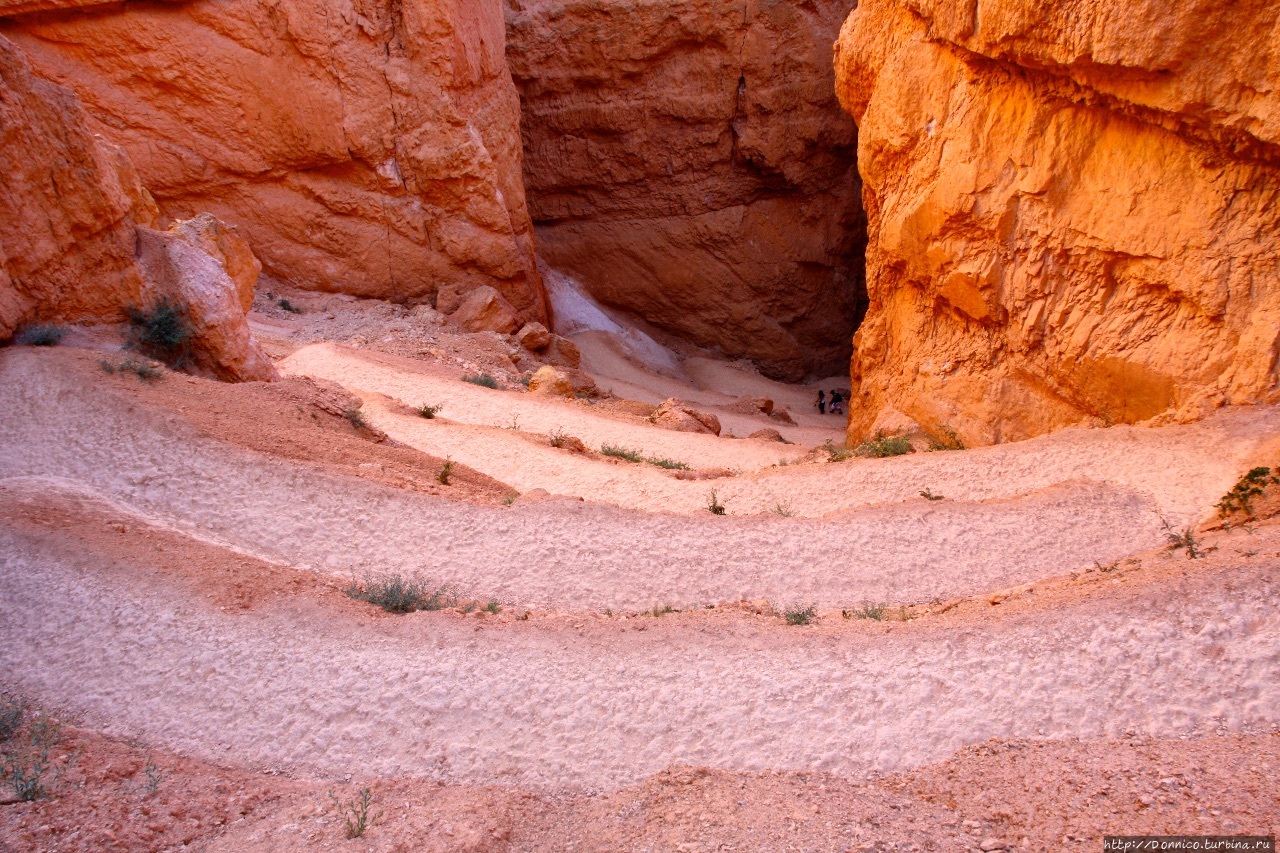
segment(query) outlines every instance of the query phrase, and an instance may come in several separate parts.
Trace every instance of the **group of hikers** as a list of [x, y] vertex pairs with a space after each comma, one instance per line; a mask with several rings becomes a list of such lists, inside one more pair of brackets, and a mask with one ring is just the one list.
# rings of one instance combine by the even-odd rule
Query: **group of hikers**
[[824, 391], [819, 390], [817, 394], [815, 405], [820, 414], [844, 414], [844, 398], [838, 390], [832, 390], [828, 399]]

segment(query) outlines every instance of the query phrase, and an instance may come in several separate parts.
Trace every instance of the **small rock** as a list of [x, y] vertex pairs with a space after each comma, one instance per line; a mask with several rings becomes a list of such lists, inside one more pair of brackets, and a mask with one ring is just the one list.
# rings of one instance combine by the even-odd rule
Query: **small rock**
[[777, 408], [769, 414], [770, 418], [782, 423], [790, 425], [795, 425], [795, 422], [787, 409], [783, 408]]
[[536, 352], [547, 348], [553, 342], [553, 335], [540, 322], [528, 322], [515, 335], [517, 342], [528, 350]]
[[784, 438], [777, 430], [769, 428], [765, 428], [750, 434], [747, 438], [776, 442], [783, 442]]
[[547, 364], [535, 372], [529, 383], [529, 389], [531, 393], [548, 394], [572, 398], [575, 392], [571, 380], [565, 371]]
[[685, 432], [720, 434], [722, 428], [717, 418], [713, 415], [695, 410], [675, 398], [669, 398], [660, 405], [652, 417], [654, 424], [667, 429]]
[[483, 285], [473, 289], [451, 315], [451, 320], [464, 329], [473, 332], [493, 331], [502, 334], [510, 334], [520, 327], [520, 322], [514, 308], [493, 288]]
[[1008, 848], [1008, 843], [1001, 839], [993, 837], [989, 837], [982, 840], [978, 848], [986, 853], [993, 851], [1004, 850]]

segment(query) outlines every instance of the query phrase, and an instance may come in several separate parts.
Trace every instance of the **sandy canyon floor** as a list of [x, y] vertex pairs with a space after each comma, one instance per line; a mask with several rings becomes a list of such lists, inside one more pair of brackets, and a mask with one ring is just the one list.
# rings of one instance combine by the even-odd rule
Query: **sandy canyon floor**
[[[578, 334], [585, 367], [613, 396], [579, 400], [529, 393], [500, 337], [462, 334], [400, 307], [295, 293], [296, 315], [261, 297], [250, 321], [286, 379], [274, 384], [225, 385], [172, 372], [141, 380], [89, 335], [58, 348], [0, 349], [0, 688], [63, 722], [41, 799], [0, 804], [0, 850], [1098, 850], [1104, 833], [1275, 833], [1280, 816], [1280, 521], [1220, 526], [1214, 505], [1250, 467], [1280, 463], [1280, 408], [1225, 409], [1199, 424], [1076, 429], [1001, 447], [834, 461], [823, 445], [843, 441], [843, 419], [813, 412], [810, 387], [778, 385], [738, 365], [687, 352], [676, 371], [653, 369], [608, 333]], [[457, 607], [394, 615], [344, 594], [350, 585], [395, 573], [447, 586]], [[644, 414], [672, 395], [720, 417], [722, 436], [660, 430]], [[375, 819], [360, 839], [347, 839], [342, 813], [368, 787]], [[790, 411], [794, 424], [743, 411], [740, 400], [764, 395]], [[679, 471], [601, 454], [606, 444], [687, 465]], [[1169, 547], [1169, 531], [1193, 530], [1200, 558]], [[586, 453], [553, 446], [551, 434], [580, 438]], [[499, 379], [497, 390], [461, 381], [482, 371]], [[775, 428], [787, 441], [743, 437]], [[726, 514], [707, 511], [712, 489]]]

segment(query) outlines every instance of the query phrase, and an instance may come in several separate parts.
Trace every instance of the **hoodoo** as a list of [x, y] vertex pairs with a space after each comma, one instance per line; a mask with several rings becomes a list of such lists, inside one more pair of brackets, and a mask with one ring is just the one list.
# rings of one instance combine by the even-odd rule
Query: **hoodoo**
[[1082, 422], [1131, 423], [1157, 417], [1195, 418], [1220, 405], [1274, 400], [1280, 320], [1280, 222], [1275, 213], [1280, 186], [1280, 5], [1259, 0], [1226, 4], [1105, 1], [1066, 5], [1010, 1], [956, 3], [867, 0], [848, 19], [836, 48], [837, 91], [859, 126], [859, 162], [869, 223], [867, 270], [870, 309], [854, 343], [850, 439], [861, 440], [886, 410], [897, 409], [933, 432], [953, 430], [970, 444], [1016, 440]]

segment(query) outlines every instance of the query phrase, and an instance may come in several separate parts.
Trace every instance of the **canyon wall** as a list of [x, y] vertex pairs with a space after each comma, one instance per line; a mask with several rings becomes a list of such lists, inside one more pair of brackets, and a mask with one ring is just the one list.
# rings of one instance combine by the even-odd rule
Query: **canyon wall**
[[126, 149], [166, 217], [187, 218], [206, 211], [240, 228], [272, 277], [300, 287], [398, 300], [429, 298], [444, 282], [465, 288], [491, 284], [528, 319], [547, 320], [522, 183], [518, 99], [504, 59], [504, 23], [499, 0], [193, 0], [189, 2], [125, 2], [101, 7], [89, 0], [0, 0], [0, 30], [22, 46], [38, 73], [79, 93], [96, 131]]
[[835, 100], [830, 47], [854, 0], [812, 0], [803, 4], [770, 0], [507, 0], [509, 62], [522, 98], [526, 185], [540, 253], [551, 266], [572, 274], [598, 299], [728, 355], [753, 357], [771, 375], [786, 378], [843, 372], [851, 351], [850, 337], [863, 308], [862, 247], [864, 229], [856, 164], [856, 127]]
[[1133, 0], [946, 0], [864, 0], [848, 19], [836, 47], [837, 94], [859, 125], [859, 158], [869, 225], [867, 260], [869, 311], [854, 340], [850, 440], [861, 440], [883, 415], [897, 409], [940, 438], [954, 432], [968, 445], [1021, 439], [1074, 423], [1133, 423], [1155, 417], [1191, 419], [1221, 404], [1276, 400], [1280, 296], [1280, 6], [1269, 1]]

